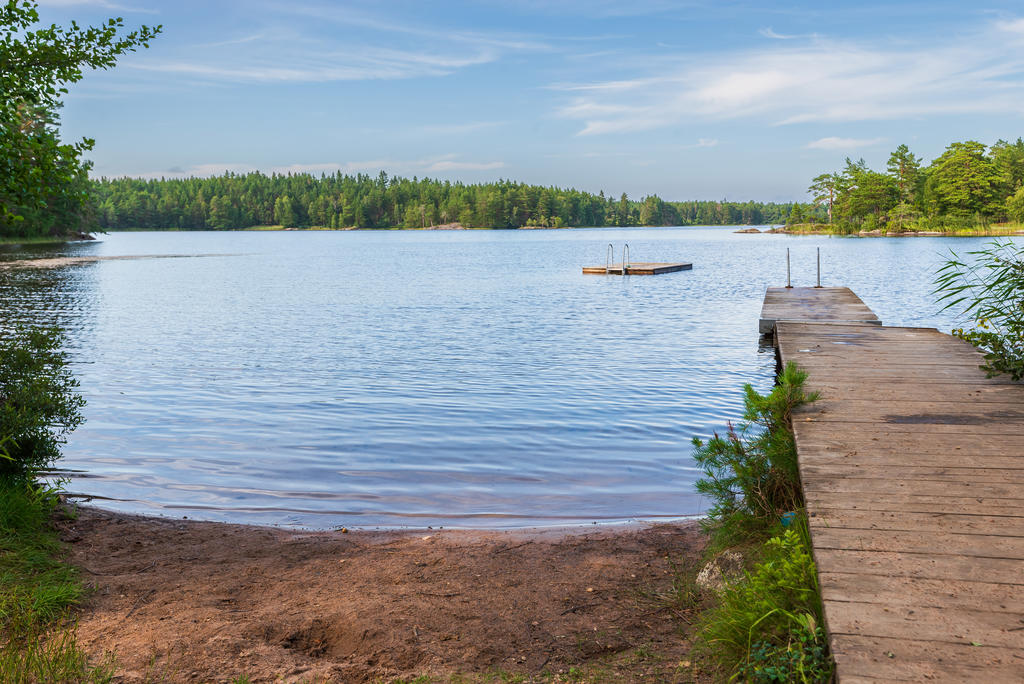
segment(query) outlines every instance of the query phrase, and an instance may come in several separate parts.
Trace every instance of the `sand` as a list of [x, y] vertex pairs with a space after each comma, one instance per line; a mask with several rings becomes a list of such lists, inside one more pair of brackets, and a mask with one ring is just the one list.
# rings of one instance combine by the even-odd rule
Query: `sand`
[[690, 615], [657, 598], [670, 590], [674, 565], [697, 562], [705, 540], [695, 523], [547, 530], [479, 531], [456, 530], [309, 532], [125, 515], [80, 506], [77, 519], [60, 523], [71, 557], [94, 590], [80, 609], [79, 642], [96, 660], [115, 652], [120, 681], [225, 682], [244, 674], [252, 681], [393, 682], [429, 675], [446, 682], [455, 673], [480, 682], [486, 674], [519, 673], [528, 681], [695, 681], [688, 669]]

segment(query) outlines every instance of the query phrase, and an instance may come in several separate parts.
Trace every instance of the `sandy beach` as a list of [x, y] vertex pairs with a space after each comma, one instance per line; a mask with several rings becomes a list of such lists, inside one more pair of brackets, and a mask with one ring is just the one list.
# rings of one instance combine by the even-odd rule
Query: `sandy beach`
[[[696, 523], [499, 531], [453, 530], [314, 532], [125, 515], [80, 506], [76, 519], [59, 523], [73, 562], [94, 589], [80, 609], [79, 641], [95, 660], [115, 652], [120, 681], [229, 682], [243, 674], [252, 681], [385, 682], [410, 680], [427, 675], [448, 682], [452, 676], [520, 675], [517, 681], [695, 681], [688, 671], [689, 615], [669, 606], [661, 597], [672, 591], [673, 567], [697, 561], [705, 541]], [[597, 673], [594, 679], [579, 679], [579, 673]]]

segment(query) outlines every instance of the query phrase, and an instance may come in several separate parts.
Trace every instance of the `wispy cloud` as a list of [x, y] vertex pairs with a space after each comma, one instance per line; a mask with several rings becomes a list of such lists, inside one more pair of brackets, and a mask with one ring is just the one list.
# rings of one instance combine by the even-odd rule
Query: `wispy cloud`
[[767, 38], [779, 40], [815, 39], [819, 37], [817, 34], [781, 34], [776, 32], [770, 27], [764, 27], [758, 30], [759, 34]]
[[866, 139], [860, 138], [848, 138], [831, 136], [818, 139], [804, 146], [808, 149], [830, 150], [851, 150], [864, 147], [869, 147], [883, 143], [887, 139], [880, 137]]
[[196, 62], [182, 61], [131, 63], [124, 66], [139, 70], [234, 82], [320, 82], [443, 76], [461, 68], [493, 61], [494, 54], [453, 55], [382, 48], [361, 48], [353, 51], [282, 55], [278, 53], [271, 58], [261, 57], [232, 65], [211, 61]]
[[466, 68], [494, 62], [511, 53], [548, 50], [551, 46], [530, 37], [496, 32], [470, 31], [385, 18], [347, 5], [294, 3], [271, 0], [265, 3], [254, 24], [216, 42], [192, 45], [173, 56], [159, 58], [143, 55], [126, 65], [139, 70], [215, 82], [254, 83], [314, 83], [445, 76]]
[[358, 27], [386, 34], [401, 34], [427, 39], [433, 42], [455, 42], [495, 48], [515, 50], [550, 50], [550, 45], [533, 37], [495, 32], [473, 31], [460, 30], [450, 27], [434, 26], [383, 19], [377, 15], [361, 11], [351, 6], [339, 6], [331, 4], [303, 4], [287, 3], [275, 6], [277, 10], [283, 14], [290, 14], [343, 25]]
[[1013, 19], [1008, 19], [997, 21], [995, 25], [997, 29], [1009, 33], [1024, 35], [1024, 18], [1017, 18]]
[[150, 14], [159, 14], [159, 11], [154, 9], [131, 6], [113, 2], [106, 0], [37, 0], [38, 6], [64, 7], [86, 5], [91, 5], [113, 10]]
[[1016, 41], [996, 40], [994, 34], [1024, 28], [1024, 20], [1004, 20], [973, 35], [937, 37], [926, 44], [847, 42], [818, 38], [805, 45], [782, 40], [768, 48], [740, 53], [716, 53], [679, 56], [671, 66], [659, 61], [657, 75], [639, 74], [633, 79], [557, 85], [568, 97], [557, 111], [562, 117], [581, 121], [581, 136], [641, 131], [702, 122], [752, 118], [774, 125], [808, 122], [842, 122], [899, 119], [931, 115], [991, 112], [1024, 112], [1024, 55]]
[[473, 170], [477, 171], [486, 170], [491, 170], [505, 167], [504, 162], [498, 161], [482, 163], [451, 161], [440, 161], [427, 166], [425, 170], [429, 172], [464, 170]]
[[715, 0], [633, 0], [627, 3], [620, 0], [561, 0], [557, 3], [546, 0], [515, 0], [510, 3], [518, 9], [526, 9], [535, 13], [565, 14], [575, 17], [586, 17], [596, 19], [603, 19], [627, 17], [639, 17], [663, 14], [673, 14], [714, 5]]
[[484, 130], [489, 130], [498, 127], [506, 125], [508, 121], [479, 121], [475, 122], [429, 125], [424, 125], [419, 129], [424, 133], [430, 135], [461, 135]]

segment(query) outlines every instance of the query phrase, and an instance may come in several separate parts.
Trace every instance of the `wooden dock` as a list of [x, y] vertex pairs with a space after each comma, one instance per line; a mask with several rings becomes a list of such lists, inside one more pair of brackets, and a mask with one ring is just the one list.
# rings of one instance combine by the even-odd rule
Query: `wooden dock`
[[[865, 323], [814, 322], [816, 305], [803, 301], [803, 321], [776, 319], [775, 338], [782, 363], [793, 361], [809, 373], [806, 389], [820, 392], [819, 400], [798, 410], [793, 419], [801, 475], [824, 602], [825, 619], [840, 682], [911, 681], [1024, 682], [1024, 384], [988, 377], [978, 368], [982, 356], [969, 344], [933, 329], [881, 327], [872, 313]], [[852, 291], [828, 287], [839, 296], [835, 303], [818, 291], [824, 321], [846, 317]], [[854, 296], [854, 310], [867, 307]]]
[[692, 269], [692, 263], [637, 262], [632, 262], [624, 269], [622, 263], [612, 264], [608, 266], [584, 266], [582, 270], [584, 274], [617, 275], [655, 275]]
[[849, 288], [825, 287], [820, 288], [810, 287], [777, 288], [768, 288], [763, 304], [759, 325], [759, 333], [764, 334], [771, 333], [777, 321], [803, 320], [812, 320], [822, 322], [847, 322], [880, 325], [880, 320]]

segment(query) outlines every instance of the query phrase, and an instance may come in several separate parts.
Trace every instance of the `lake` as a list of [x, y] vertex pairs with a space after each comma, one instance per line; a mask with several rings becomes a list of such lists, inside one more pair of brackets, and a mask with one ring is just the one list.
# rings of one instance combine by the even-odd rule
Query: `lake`
[[[741, 416], [743, 383], [766, 391], [773, 383], [774, 355], [759, 348], [757, 325], [764, 289], [785, 284], [785, 249], [792, 250], [794, 285], [814, 285], [816, 248], [821, 248], [823, 285], [848, 285], [889, 325], [953, 327], [953, 314], [939, 312], [930, 293], [933, 273], [951, 247], [962, 253], [988, 241], [979, 237], [862, 239], [734, 234], [734, 228], [519, 230], [515, 231], [424, 231], [117, 233], [86, 243], [5, 251], [3, 259], [61, 255], [196, 255], [190, 258], [122, 260], [55, 269], [1, 272], [4, 326], [18, 320], [59, 324], [65, 331], [74, 373], [87, 400], [86, 423], [72, 435], [61, 464], [71, 492], [94, 497], [94, 504], [121, 511], [312, 528], [425, 526], [500, 527], [669, 519], [700, 514], [708, 505], [695, 493], [691, 436], [708, 436]], [[651, 277], [582, 276], [581, 265], [603, 264], [609, 242], [619, 255], [628, 242], [632, 261], [689, 261], [694, 270]]]

